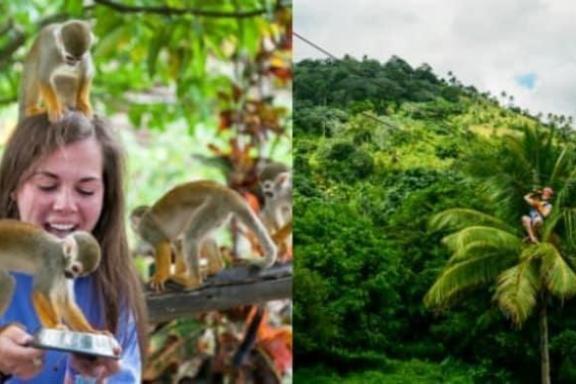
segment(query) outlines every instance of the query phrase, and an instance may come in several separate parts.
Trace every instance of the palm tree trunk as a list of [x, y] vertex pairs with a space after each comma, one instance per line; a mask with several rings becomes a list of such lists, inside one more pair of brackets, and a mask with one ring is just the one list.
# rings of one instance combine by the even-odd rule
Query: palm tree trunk
[[551, 384], [550, 377], [550, 363], [548, 343], [548, 333], [547, 310], [547, 296], [545, 292], [542, 297], [539, 314], [539, 322], [540, 344], [541, 368], [541, 384]]

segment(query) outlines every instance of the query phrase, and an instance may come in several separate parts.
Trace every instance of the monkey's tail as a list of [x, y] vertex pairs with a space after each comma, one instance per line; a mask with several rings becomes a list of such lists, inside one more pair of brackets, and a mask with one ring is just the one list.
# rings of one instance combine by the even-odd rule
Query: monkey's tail
[[260, 326], [262, 322], [264, 315], [264, 309], [262, 305], [256, 307], [256, 312], [253, 317], [249, 324], [242, 341], [233, 357], [233, 366], [238, 369], [243, 363], [255, 344]]
[[242, 222], [251, 230], [255, 233], [264, 251], [264, 257], [256, 259], [257, 258], [250, 259], [250, 264], [263, 268], [268, 268], [274, 264], [277, 258], [278, 249], [261, 220], [256, 215], [247, 204], [242, 200], [243, 203], [239, 209], [237, 214]]

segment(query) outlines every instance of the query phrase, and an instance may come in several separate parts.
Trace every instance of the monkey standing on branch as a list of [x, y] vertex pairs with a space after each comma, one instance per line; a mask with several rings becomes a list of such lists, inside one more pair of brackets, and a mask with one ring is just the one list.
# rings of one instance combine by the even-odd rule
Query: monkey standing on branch
[[15, 220], [4, 219], [0, 221], [0, 315], [4, 312], [10, 303], [15, 284], [14, 279], [7, 271], [19, 272], [33, 275], [33, 304], [42, 326], [49, 328], [62, 328], [64, 323], [74, 331], [87, 332], [95, 332], [77, 305], [69, 296], [67, 280], [92, 273], [98, 266], [101, 258], [100, 246], [94, 237], [87, 232], [81, 231], [73, 232], [62, 240], [34, 225]]
[[284, 256], [284, 260], [291, 258], [291, 243], [292, 223], [292, 176], [289, 167], [281, 163], [273, 162], [266, 165], [259, 176], [260, 187], [264, 196], [264, 207], [261, 214], [264, 222], [272, 235], [273, 240], [280, 246], [281, 250], [280, 254]]
[[[203, 282], [200, 270], [200, 250], [203, 243], [213, 231], [224, 225], [233, 215], [256, 235], [264, 251], [264, 257], [246, 259], [250, 264], [262, 268], [270, 267], [276, 260], [277, 248], [261, 221], [253, 212], [245, 200], [236, 191], [211, 181], [194, 181], [177, 186], [168, 192], [151, 207], [144, 206], [135, 209], [132, 214], [132, 222], [137, 233], [155, 248], [156, 271], [151, 280], [152, 287], [163, 291], [165, 282], [170, 278], [188, 288], [198, 287]], [[182, 234], [184, 255], [188, 273], [170, 275], [171, 252], [171, 242], [176, 239]]]
[[89, 99], [90, 88], [93, 75], [93, 65], [90, 50], [93, 40], [90, 24], [86, 21], [76, 20], [71, 20], [64, 23], [51, 24], [43, 28], [34, 42], [24, 62], [19, 104], [19, 120], [31, 115], [42, 113], [43, 109], [38, 106], [39, 99], [43, 101], [50, 121], [55, 122], [62, 117], [65, 107], [76, 108], [90, 118], [92, 114], [92, 109]]
[[265, 166], [259, 176], [260, 186], [265, 198], [264, 208], [262, 214], [265, 222], [271, 231], [278, 231], [292, 220], [292, 177], [289, 167], [281, 163], [274, 162]]

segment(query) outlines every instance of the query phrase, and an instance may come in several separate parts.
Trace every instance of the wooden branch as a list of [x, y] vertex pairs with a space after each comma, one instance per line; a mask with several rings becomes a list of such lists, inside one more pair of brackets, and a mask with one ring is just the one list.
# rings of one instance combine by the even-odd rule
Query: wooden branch
[[154, 6], [130, 6], [116, 3], [110, 0], [95, 0], [95, 3], [101, 5], [111, 8], [124, 13], [153, 13], [165, 15], [175, 15], [190, 14], [198, 16], [218, 18], [249, 18], [263, 15], [267, 13], [267, 9], [258, 9], [247, 11], [227, 12], [194, 8], [178, 8]]
[[[272, 300], [292, 298], [292, 263], [280, 265], [261, 271], [254, 271], [246, 267], [239, 267], [227, 268], [216, 275], [206, 280], [205, 284], [200, 288], [192, 291], [172, 291], [159, 294], [152, 292], [147, 293], [147, 301], [150, 321], [154, 323], [197, 314], [208, 311], [229, 309], [238, 306], [262, 303]], [[168, 289], [175, 287], [169, 284]]]

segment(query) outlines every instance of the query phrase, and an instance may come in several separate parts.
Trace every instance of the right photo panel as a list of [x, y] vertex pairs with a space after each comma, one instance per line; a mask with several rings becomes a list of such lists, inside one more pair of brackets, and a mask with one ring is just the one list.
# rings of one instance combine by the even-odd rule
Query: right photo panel
[[300, 383], [576, 383], [576, 223], [576, 161], [574, 123], [576, 108], [576, 46], [569, 37], [576, 35], [576, 5], [566, 1], [471, 1], [367, 0], [352, 2], [319, 0], [294, 4], [294, 87], [293, 91], [294, 225], [294, 381]]

